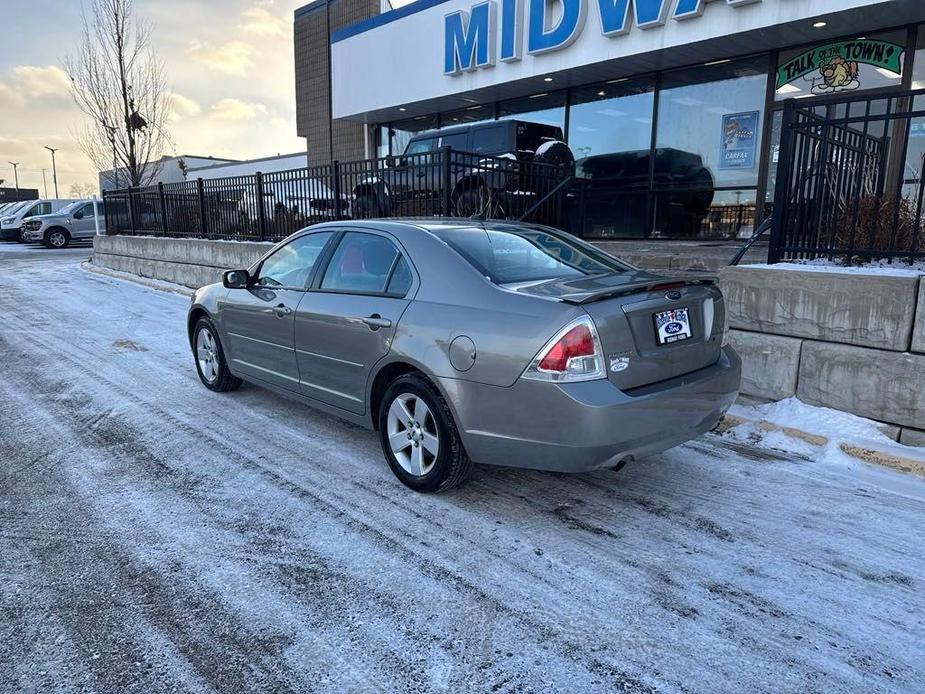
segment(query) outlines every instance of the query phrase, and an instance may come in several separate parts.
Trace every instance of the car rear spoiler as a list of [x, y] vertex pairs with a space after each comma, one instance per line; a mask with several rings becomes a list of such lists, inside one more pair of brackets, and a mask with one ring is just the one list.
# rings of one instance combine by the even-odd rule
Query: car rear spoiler
[[560, 300], [566, 303], [577, 305], [587, 304], [602, 300], [633, 294], [660, 291], [669, 291], [682, 288], [686, 286], [715, 286], [715, 280], [707, 278], [688, 279], [654, 278], [650, 280], [635, 282], [593, 292], [579, 292], [562, 296]]

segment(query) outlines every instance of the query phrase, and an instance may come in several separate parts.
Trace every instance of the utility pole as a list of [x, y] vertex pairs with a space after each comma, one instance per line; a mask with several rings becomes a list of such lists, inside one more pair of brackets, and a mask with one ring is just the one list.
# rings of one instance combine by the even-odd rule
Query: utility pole
[[18, 192], [19, 187], [18, 184], [18, 168], [20, 162], [7, 161], [12, 165], [14, 170], [15, 188]]
[[44, 193], [46, 200], [48, 197], [47, 181], [46, 176], [46, 169], [43, 168], [42, 171], [43, 181]]
[[51, 153], [53, 168], [53, 177], [55, 193], [56, 200], [59, 197], [58, 190], [56, 171], [55, 154], [60, 149], [46, 146], [45, 145], [45, 149], [49, 150]]

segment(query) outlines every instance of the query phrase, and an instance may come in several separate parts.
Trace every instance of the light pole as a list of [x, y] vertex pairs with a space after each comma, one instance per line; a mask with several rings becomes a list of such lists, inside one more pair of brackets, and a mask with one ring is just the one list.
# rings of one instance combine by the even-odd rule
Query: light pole
[[45, 198], [48, 198], [47, 180], [46, 177], [46, 169], [42, 168], [43, 183]]
[[12, 165], [14, 170], [15, 189], [18, 191], [18, 168], [20, 162], [7, 161]]
[[53, 168], [53, 177], [55, 192], [55, 196], [56, 200], [59, 197], [58, 190], [56, 171], [55, 154], [59, 149], [46, 146], [45, 145], [45, 149], [49, 150], [51, 153]]

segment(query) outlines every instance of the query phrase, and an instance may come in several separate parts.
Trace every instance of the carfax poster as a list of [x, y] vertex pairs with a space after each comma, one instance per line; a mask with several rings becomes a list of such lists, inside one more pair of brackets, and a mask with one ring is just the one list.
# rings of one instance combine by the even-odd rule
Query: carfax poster
[[724, 115], [722, 121], [722, 148], [719, 169], [754, 169], [756, 161], [758, 124], [760, 111], [748, 112]]

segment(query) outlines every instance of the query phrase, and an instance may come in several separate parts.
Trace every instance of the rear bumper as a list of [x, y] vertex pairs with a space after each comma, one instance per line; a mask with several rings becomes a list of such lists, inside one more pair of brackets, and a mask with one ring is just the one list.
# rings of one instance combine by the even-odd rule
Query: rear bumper
[[742, 364], [732, 348], [725, 348], [716, 365], [664, 382], [625, 393], [606, 380], [562, 385], [522, 380], [507, 389], [451, 379], [441, 379], [440, 383], [454, 410], [466, 450], [474, 461], [481, 463], [565, 472], [579, 472], [608, 467], [627, 457], [641, 457], [663, 451], [695, 438], [713, 428], [738, 396]]

